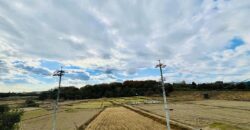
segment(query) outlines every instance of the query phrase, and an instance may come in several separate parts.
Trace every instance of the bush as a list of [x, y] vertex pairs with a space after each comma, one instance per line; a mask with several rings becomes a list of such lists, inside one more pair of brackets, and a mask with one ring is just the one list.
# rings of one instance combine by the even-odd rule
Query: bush
[[21, 120], [21, 116], [23, 112], [24, 111], [18, 110], [20, 109], [15, 109], [11, 110], [7, 105], [0, 105], [0, 130], [13, 130], [18, 129], [18, 127], [17, 123]]
[[34, 100], [30, 99], [27, 99], [25, 102], [24, 106], [27, 107], [39, 107], [39, 103], [38, 105]]

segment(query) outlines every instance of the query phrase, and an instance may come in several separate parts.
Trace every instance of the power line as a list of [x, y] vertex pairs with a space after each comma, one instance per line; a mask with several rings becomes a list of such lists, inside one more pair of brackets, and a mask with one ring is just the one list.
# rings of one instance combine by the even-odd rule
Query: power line
[[164, 103], [164, 107], [166, 114], [166, 121], [168, 130], [172, 130], [170, 128], [170, 115], [168, 109], [166, 97], [166, 95], [164, 83], [164, 79], [162, 71], [162, 68], [166, 67], [166, 65], [162, 64], [159, 59], [159, 64], [156, 65], [156, 69], [157, 68], [159, 67], [160, 69], [161, 81], [162, 85], [163, 97]]

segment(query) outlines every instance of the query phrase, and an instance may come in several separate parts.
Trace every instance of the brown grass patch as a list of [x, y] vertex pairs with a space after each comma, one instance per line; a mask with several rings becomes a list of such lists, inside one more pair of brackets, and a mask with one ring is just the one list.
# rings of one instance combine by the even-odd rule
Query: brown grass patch
[[123, 107], [115, 107], [111, 108], [108, 108], [99, 115], [95, 120], [90, 123], [86, 129], [87, 130], [122, 130], [126, 129], [143, 130], [165, 130], [166, 128], [166, 126], [159, 123], [149, 118], [143, 116], [135, 112]]

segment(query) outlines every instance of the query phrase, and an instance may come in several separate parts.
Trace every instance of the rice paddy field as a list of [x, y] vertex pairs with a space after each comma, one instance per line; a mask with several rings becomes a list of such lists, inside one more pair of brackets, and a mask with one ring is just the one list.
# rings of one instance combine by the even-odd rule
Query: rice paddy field
[[[107, 106], [111, 105], [111, 103], [103, 101], [98, 100], [96, 101], [90, 101], [86, 100], [84, 101], [72, 102], [72, 101], [60, 103], [58, 112], [57, 117], [57, 130], [75, 130], [90, 119], [96, 114], [103, 108]], [[25, 109], [20, 125], [19, 125], [21, 130], [48, 130], [52, 128], [52, 112], [51, 106], [46, 106], [48, 107], [42, 106], [45, 108], [33, 108]], [[52, 105], [49, 103], [43, 103], [45, 104]]]
[[[231, 130], [231, 129], [246, 130], [250, 130], [250, 102], [240, 101], [236, 101], [216, 100], [205, 100], [201, 101], [193, 101], [169, 102], [169, 108], [174, 110], [170, 111], [170, 115], [171, 119], [188, 125], [193, 126], [196, 128], [203, 128], [211, 126], [212, 127], [226, 127]], [[140, 104], [140, 105], [135, 106], [140, 108], [158, 115], [162, 116], [166, 115], [163, 109], [163, 104]]]
[[90, 123], [86, 129], [87, 130], [165, 130], [166, 128], [166, 126], [149, 118], [143, 116], [135, 112], [123, 107], [115, 107], [111, 108], [108, 108], [99, 115], [95, 120]]
[[[132, 110], [123, 107], [123, 103], [140, 110], [165, 118], [165, 113], [163, 109], [162, 97], [148, 97], [138, 96], [136, 97], [104, 98], [100, 99], [66, 101], [64, 101], [59, 103], [59, 108], [57, 116], [57, 130], [79, 130], [80, 127], [84, 125], [83, 129], [92, 130], [157, 130], [166, 129], [165, 124]], [[231, 92], [222, 92], [225, 94], [217, 93], [213, 93], [211, 98], [207, 100], [203, 100], [201, 92], [175, 92], [168, 97], [168, 103], [170, 110], [171, 108], [170, 115], [171, 120], [190, 126], [197, 129], [208, 130], [250, 130], [250, 92], [244, 92], [238, 97]], [[47, 101], [37, 101], [40, 105], [40, 107], [26, 108], [22, 108], [24, 111], [19, 127], [22, 130], [50, 130], [52, 126], [53, 100]], [[25, 101], [24, 99], [16, 100], [0, 100], [0, 104], [8, 104], [13, 107], [17, 107]], [[230, 93], [232, 94], [230, 99]], [[16, 102], [19, 105], [15, 105]]]
[[[61, 109], [57, 116], [57, 130], [75, 130], [81, 125], [87, 121], [97, 113], [100, 111], [97, 109], [87, 109], [83, 110], [78, 110], [62, 111]], [[45, 113], [42, 111], [37, 111], [35, 112], [29, 112], [24, 114], [25, 117], [28, 117], [25, 115], [29, 115], [29, 117], [34, 117], [32, 118], [23, 118], [27, 120], [22, 120], [20, 124], [20, 129], [23, 130], [50, 130], [52, 127], [52, 116], [51, 114], [47, 115], [42, 115]], [[45, 112], [47, 113], [51, 113], [51, 111], [49, 112]], [[40, 116], [37, 115], [40, 114]]]

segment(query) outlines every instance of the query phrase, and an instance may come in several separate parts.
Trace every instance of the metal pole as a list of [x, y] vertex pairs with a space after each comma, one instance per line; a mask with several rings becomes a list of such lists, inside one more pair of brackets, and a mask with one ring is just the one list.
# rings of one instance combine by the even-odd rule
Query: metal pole
[[166, 121], [168, 130], [172, 130], [170, 128], [170, 119], [169, 110], [167, 105], [166, 94], [165, 90], [164, 81], [162, 70], [163, 63], [162, 65], [159, 59], [159, 65], [161, 77], [161, 81], [163, 94], [164, 106], [164, 107], [166, 114]]
[[59, 99], [60, 97], [59, 98], [60, 94], [61, 80], [63, 74], [62, 71], [62, 66], [61, 68], [61, 72], [60, 70], [58, 75], [59, 77], [59, 84], [57, 93], [57, 97], [55, 101], [54, 109], [53, 118], [53, 125], [52, 130], [56, 130], [56, 124], [57, 112]]

